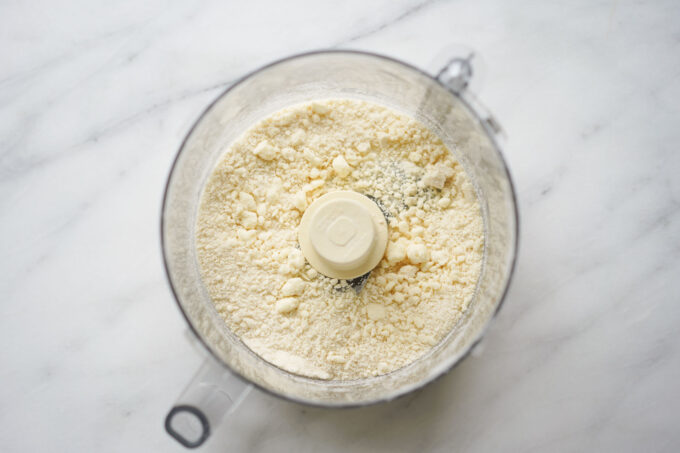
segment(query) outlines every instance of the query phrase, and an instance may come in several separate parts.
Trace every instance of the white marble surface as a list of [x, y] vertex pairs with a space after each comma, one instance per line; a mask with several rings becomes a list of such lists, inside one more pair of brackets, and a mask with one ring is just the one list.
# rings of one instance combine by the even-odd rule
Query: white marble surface
[[680, 3], [674, 0], [651, 2], [616, 1], [524, 2], [364, 1], [267, 2], [123, 1], [114, 4], [73, 0], [55, 1], [3, 2], [0, 6], [0, 239], [0, 449], [4, 452], [49, 451], [182, 451], [162, 430], [163, 416], [202, 359], [184, 336], [185, 325], [170, 295], [161, 264], [158, 227], [163, 184], [180, 141], [204, 106], [235, 78], [270, 60], [309, 49], [332, 47], [365, 49], [388, 54], [424, 66], [448, 43], [464, 43], [480, 51], [488, 68], [480, 95], [508, 133], [507, 157], [517, 184], [522, 217], [519, 265], [508, 300], [483, 344], [484, 350], [426, 389], [389, 404], [343, 411], [308, 408], [253, 392], [235, 417], [215, 430], [204, 451], [680, 451], [680, 304]]

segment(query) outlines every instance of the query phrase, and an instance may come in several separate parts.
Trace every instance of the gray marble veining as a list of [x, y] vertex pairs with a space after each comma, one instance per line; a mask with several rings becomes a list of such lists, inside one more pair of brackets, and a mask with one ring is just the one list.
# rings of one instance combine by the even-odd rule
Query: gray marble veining
[[472, 47], [485, 59], [480, 97], [508, 132], [506, 155], [517, 186], [521, 213], [521, 247], [517, 272], [508, 299], [480, 348], [452, 372], [421, 391], [388, 404], [342, 411], [303, 407], [253, 391], [236, 416], [217, 428], [205, 451], [679, 451], [677, 414], [680, 409], [680, 282], [680, 152], [680, 5], [677, 1], [529, 2], [362, 1], [272, 2], [120, 2], [107, 6], [67, 0], [60, 2], [6, 2], [0, 6], [0, 340], [0, 442], [3, 451], [181, 451], [162, 429], [163, 416], [202, 359], [184, 335], [185, 325], [172, 300], [162, 269], [158, 231], [161, 198], [167, 172], [183, 137], [202, 109], [225, 87], [259, 65], [290, 54], [318, 48], [356, 48], [388, 54], [428, 69], [441, 49], [454, 42]]

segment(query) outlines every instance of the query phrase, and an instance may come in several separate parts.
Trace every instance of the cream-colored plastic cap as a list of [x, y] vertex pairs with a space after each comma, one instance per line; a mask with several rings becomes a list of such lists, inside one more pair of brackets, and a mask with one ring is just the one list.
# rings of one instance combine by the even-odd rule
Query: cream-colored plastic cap
[[298, 229], [298, 238], [302, 252], [310, 264], [319, 272], [331, 278], [350, 279], [358, 277], [370, 271], [379, 263], [385, 252], [388, 237], [386, 221], [378, 206], [371, 200], [365, 196], [353, 191], [336, 191], [324, 195], [313, 202], [304, 213]]

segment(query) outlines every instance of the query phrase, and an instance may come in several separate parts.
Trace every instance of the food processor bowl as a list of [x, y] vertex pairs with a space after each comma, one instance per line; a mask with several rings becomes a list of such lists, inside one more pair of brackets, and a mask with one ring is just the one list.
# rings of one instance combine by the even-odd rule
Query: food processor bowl
[[[474, 76], [472, 57], [452, 58], [434, 75], [388, 57], [357, 51], [323, 51], [298, 55], [272, 63], [244, 77], [219, 96], [202, 114], [185, 139], [173, 165], [167, 184], [162, 212], [161, 231], [163, 255], [170, 284], [177, 302], [192, 331], [212, 356], [184, 392], [166, 420], [167, 431], [187, 447], [200, 445], [227, 410], [233, 410], [251, 385], [278, 396], [302, 403], [330, 407], [358, 406], [390, 400], [421, 387], [449, 370], [465, 356], [479, 339], [503, 300], [513, 271], [517, 247], [518, 222], [516, 201], [510, 176], [498, 144], [499, 125], [481, 106], [467, 89], [469, 78]], [[195, 244], [196, 221], [202, 189], [221, 155], [245, 130], [264, 117], [288, 106], [314, 100], [332, 98], [354, 98], [384, 105], [418, 119], [439, 136], [463, 166], [477, 193], [483, 216], [485, 241], [482, 270], [472, 302], [456, 326], [424, 356], [402, 368], [381, 376], [355, 380], [322, 380], [296, 375], [278, 368], [253, 352], [230, 330], [216, 310], [201, 279]]]

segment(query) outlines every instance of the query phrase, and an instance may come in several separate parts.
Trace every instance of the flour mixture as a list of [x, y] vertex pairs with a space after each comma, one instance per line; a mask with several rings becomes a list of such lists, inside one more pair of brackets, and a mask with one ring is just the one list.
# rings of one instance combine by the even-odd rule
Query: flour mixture
[[[426, 353], [452, 329], [471, 301], [481, 269], [483, 246], [483, 223], [476, 194], [463, 169], [443, 143], [420, 122], [382, 106], [358, 100], [328, 100], [299, 105], [279, 111], [256, 124], [227, 149], [206, 183], [198, 214], [196, 240], [202, 278], [216, 308], [228, 326], [250, 349], [275, 365], [290, 372], [320, 379], [356, 379], [384, 374], [404, 366]], [[365, 195], [378, 205], [388, 226], [386, 251], [368, 277], [346, 280], [326, 277], [308, 263], [298, 241], [298, 228], [305, 210], [320, 196], [342, 190]]]

